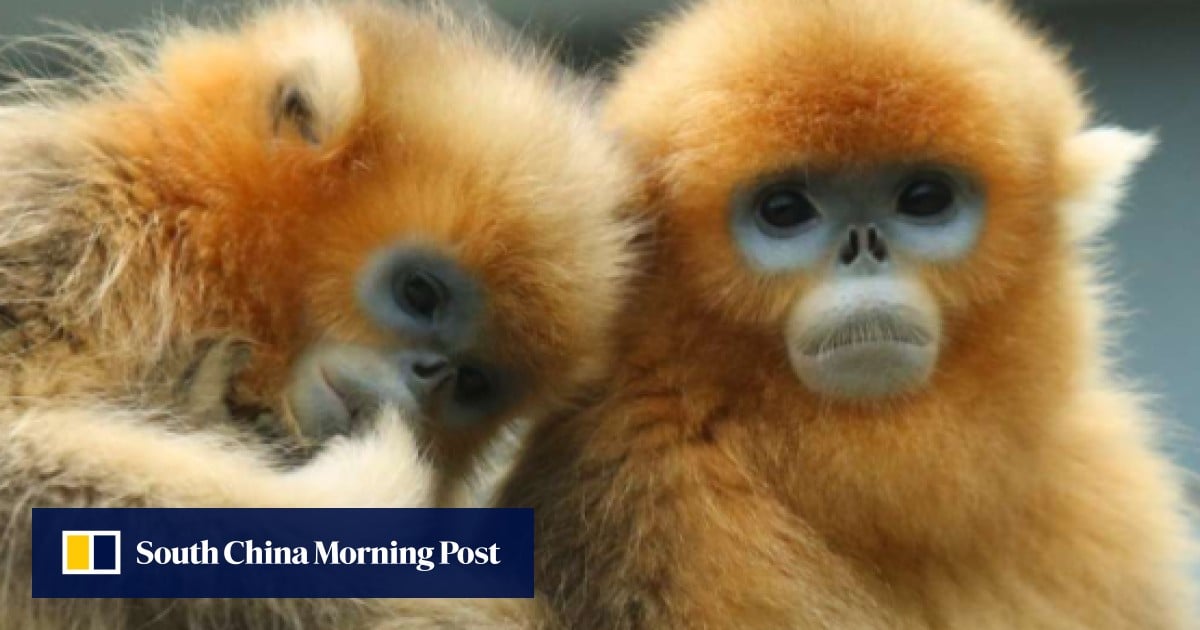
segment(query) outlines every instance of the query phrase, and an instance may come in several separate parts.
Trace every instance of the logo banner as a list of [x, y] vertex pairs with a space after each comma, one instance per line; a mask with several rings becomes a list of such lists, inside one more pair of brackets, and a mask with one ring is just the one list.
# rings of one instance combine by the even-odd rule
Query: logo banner
[[39, 598], [526, 598], [533, 597], [533, 510], [523, 509], [82, 509], [33, 508], [33, 596]]

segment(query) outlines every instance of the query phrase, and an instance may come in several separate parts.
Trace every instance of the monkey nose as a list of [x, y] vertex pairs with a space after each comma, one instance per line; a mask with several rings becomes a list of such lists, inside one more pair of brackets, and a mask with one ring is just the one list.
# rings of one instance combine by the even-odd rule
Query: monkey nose
[[868, 264], [878, 264], [886, 262], [888, 258], [888, 250], [882, 234], [874, 225], [860, 226], [855, 225], [850, 227], [845, 240], [839, 250], [838, 255], [839, 262], [847, 268], [859, 264], [860, 260]]
[[455, 370], [449, 360], [441, 354], [429, 352], [406, 352], [400, 355], [401, 370], [406, 386], [421, 403], [441, 386], [453, 379]]

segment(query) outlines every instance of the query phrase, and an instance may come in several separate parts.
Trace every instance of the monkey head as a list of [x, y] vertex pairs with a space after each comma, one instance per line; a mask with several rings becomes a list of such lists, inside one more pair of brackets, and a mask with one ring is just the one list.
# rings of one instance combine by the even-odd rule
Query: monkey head
[[701, 4], [664, 25], [621, 77], [608, 109], [609, 120], [626, 136], [641, 162], [655, 165], [652, 185], [669, 268], [690, 301], [718, 320], [781, 341], [789, 366], [806, 389], [829, 399], [860, 402], [920, 393], [948, 364], [945, 358], [970, 337], [982, 313], [999, 309], [1016, 282], [1062, 266], [1077, 219], [1067, 215], [1066, 200], [1080, 191], [1089, 175], [1078, 158], [1086, 147], [1115, 142], [1134, 152], [1144, 150], [1143, 139], [1121, 132], [1082, 132], [1088, 113], [1059, 54], [1029, 34], [997, 4], [954, 0], [816, 2], [787, 0], [755, 0], [751, 3], [718, 0]]
[[141, 87], [148, 115], [114, 120], [125, 127], [117, 139], [131, 154], [152, 156], [138, 167], [161, 170], [145, 178], [166, 189], [158, 195], [188, 207], [176, 217], [188, 248], [183, 266], [200, 270], [196, 310], [216, 324], [244, 329], [260, 343], [260, 360], [245, 377], [257, 388], [281, 395], [302, 429], [314, 435], [343, 431], [356, 409], [387, 399], [437, 427], [470, 428], [541, 409], [599, 374], [607, 359], [607, 338], [629, 264], [630, 225], [620, 214], [632, 187], [622, 156], [590, 110], [588, 89], [536, 55], [453, 17], [367, 2], [331, 7], [292, 7], [269, 11], [236, 33], [183, 35], [164, 51], [155, 78]]

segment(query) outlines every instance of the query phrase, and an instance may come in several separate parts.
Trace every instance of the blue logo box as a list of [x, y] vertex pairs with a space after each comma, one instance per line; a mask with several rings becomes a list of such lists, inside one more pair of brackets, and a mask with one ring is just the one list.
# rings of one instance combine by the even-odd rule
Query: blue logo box
[[33, 597], [43, 598], [532, 598], [534, 593], [533, 574], [534, 532], [533, 510], [525, 509], [84, 509], [33, 508]]

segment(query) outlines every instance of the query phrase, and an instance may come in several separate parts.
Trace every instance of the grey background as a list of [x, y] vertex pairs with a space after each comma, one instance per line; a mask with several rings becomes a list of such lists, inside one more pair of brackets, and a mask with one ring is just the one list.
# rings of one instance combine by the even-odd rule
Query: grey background
[[[1114, 277], [1123, 288], [1128, 314], [1123, 348], [1125, 371], [1157, 396], [1157, 406], [1172, 422], [1167, 444], [1179, 460], [1200, 471], [1200, 297], [1200, 204], [1195, 202], [1200, 181], [1200, 0], [1017, 0], [1027, 13], [1073, 50], [1074, 62], [1082, 69], [1103, 121], [1143, 130], [1157, 130], [1163, 143], [1137, 179], [1132, 199], [1115, 231]], [[592, 65], [621, 52], [625, 34], [637, 24], [670, 5], [660, 0], [493, 0], [490, 4], [511, 21], [540, 37], [560, 39], [566, 55], [578, 65]], [[39, 2], [0, 0], [0, 35], [13, 36], [52, 31], [40, 18], [106, 29], [138, 26], [159, 15], [202, 15], [213, 3], [197, 0], [43, 0]]]

